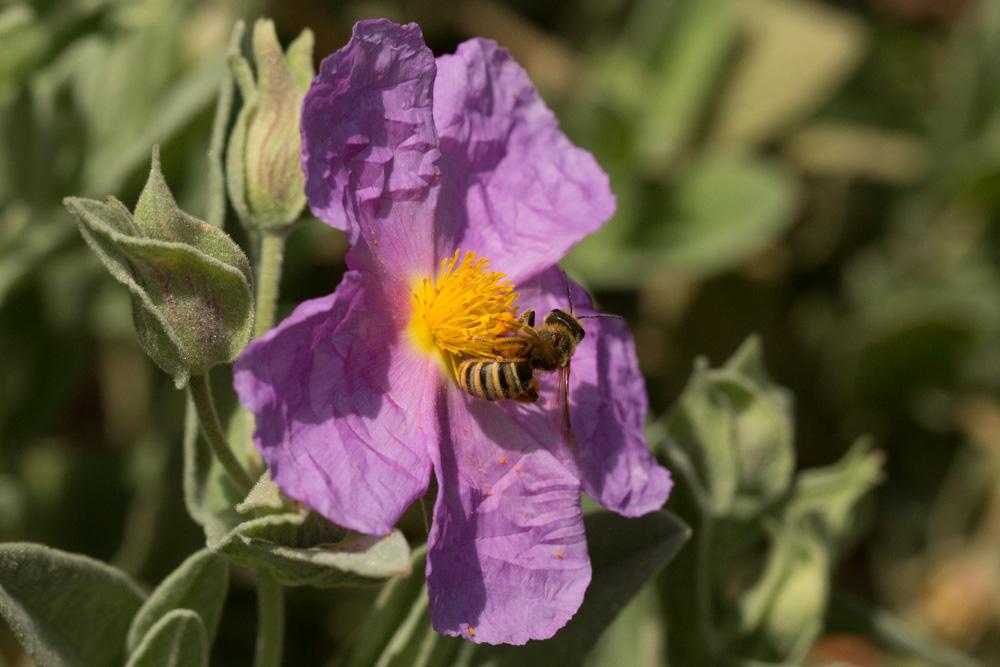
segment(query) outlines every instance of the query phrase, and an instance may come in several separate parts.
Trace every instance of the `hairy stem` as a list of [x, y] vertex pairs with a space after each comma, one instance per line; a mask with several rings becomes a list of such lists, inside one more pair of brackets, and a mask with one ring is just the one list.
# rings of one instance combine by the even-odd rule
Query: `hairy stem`
[[202, 375], [191, 377], [189, 383], [189, 391], [196, 408], [203, 433], [217, 459], [231, 479], [244, 493], [248, 493], [253, 485], [252, 479], [236, 458], [228, 442], [218, 416], [213, 398], [208, 373]]
[[[280, 667], [282, 657], [284, 630], [284, 595], [282, 587], [270, 572], [263, 568], [257, 568], [258, 630], [256, 646], [255, 667]], [[285, 234], [265, 231], [260, 234], [257, 262], [256, 287], [255, 337], [261, 336], [273, 326], [281, 278], [283, 257], [285, 246]]]
[[[228, 71], [222, 76], [212, 128], [208, 153], [209, 164], [208, 177], [209, 195], [206, 219], [208, 223], [220, 228], [224, 226], [226, 207], [225, 181], [223, 165], [223, 153], [233, 100], [234, 84], [232, 75]], [[238, 21], [234, 27], [230, 39], [228, 53], [238, 52], [244, 29], [243, 21]]]
[[260, 236], [258, 272], [256, 276], [257, 286], [255, 324], [254, 336], [259, 337], [273, 327], [280, 282], [285, 244], [285, 234], [265, 231]]
[[284, 635], [284, 596], [282, 588], [273, 575], [263, 568], [258, 568], [257, 576], [258, 627], [254, 667], [280, 667]]

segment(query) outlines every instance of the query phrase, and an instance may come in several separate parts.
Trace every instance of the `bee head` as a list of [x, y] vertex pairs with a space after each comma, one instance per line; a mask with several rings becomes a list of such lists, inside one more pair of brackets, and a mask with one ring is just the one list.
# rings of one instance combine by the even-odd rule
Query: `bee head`
[[583, 328], [579, 321], [572, 315], [558, 309], [554, 309], [545, 317], [545, 324], [552, 326], [560, 326], [566, 328], [575, 340], [577, 344], [583, 340], [585, 333]]

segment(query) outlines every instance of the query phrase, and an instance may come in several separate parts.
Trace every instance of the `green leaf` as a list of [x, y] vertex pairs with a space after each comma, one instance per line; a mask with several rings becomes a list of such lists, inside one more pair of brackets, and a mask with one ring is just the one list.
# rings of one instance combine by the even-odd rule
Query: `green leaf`
[[73, 238], [72, 226], [66, 225], [63, 211], [56, 209], [42, 211], [22, 206], [10, 205], [0, 215], [0, 308], [4, 305], [9, 294], [28, 276], [45, 268], [51, 256]]
[[125, 574], [105, 564], [86, 557], [63, 552], [40, 545], [25, 543], [0, 544], [0, 612], [29, 655], [42, 667], [79, 666], [97, 667], [122, 665], [126, 634], [131, 620], [142, 603], [144, 595]]
[[450, 656], [462, 645], [460, 641], [438, 634], [431, 626], [428, 607], [428, 597], [424, 581], [426, 557], [426, 544], [414, 550], [411, 561], [411, 572], [409, 576], [392, 579], [383, 588], [370, 615], [364, 625], [364, 631], [339, 662], [344, 667], [390, 666], [395, 667], [451, 664]]
[[[373, 665], [377, 667], [424, 667], [455, 664], [454, 655], [467, 643], [458, 639], [441, 635], [433, 629], [429, 611], [429, 596], [423, 581], [426, 550], [422, 547], [420, 557], [413, 560], [414, 572], [404, 580], [405, 584], [388, 592], [387, 599], [380, 598], [382, 613], [376, 612], [371, 620], [375, 621], [375, 636], [363, 639], [359, 650], [349, 654], [350, 665]], [[372, 626], [366, 623], [366, 636], [372, 630]]]
[[127, 636], [127, 649], [132, 654], [152, 627], [168, 614], [177, 609], [186, 609], [194, 612], [200, 617], [208, 647], [212, 644], [228, 588], [228, 563], [221, 557], [207, 550], [201, 550], [188, 558], [153, 591], [134, 618]]
[[205, 629], [198, 614], [186, 609], [174, 609], [161, 618], [148, 631], [127, 663], [127, 667], [208, 667], [208, 642]]
[[386, 583], [375, 602], [373, 609], [364, 624], [365, 631], [349, 646], [340, 663], [344, 667], [366, 667], [375, 663], [385, 648], [389, 645], [394, 634], [403, 631], [403, 624], [409, 611], [421, 596], [424, 586], [424, 573], [426, 561], [426, 545], [422, 545], [413, 551], [411, 559], [411, 571], [409, 576], [395, 578]]
[[791, 664], [801, 664], [822, 628], [829, 589], [829, 554], [825, 546], [817, 536], [792, 529], [779, 531], [775, 536], [765, 570], [757, 582], [739, 601], [740, 633], [746, 646], [741, 653], [763, 659], [782, 661]]
[[243, 522], [225, 534], [208, 532], [208, 548], [243, 566], [253, 568], [266, 567], [280, 583], [289, 586], [337, 587], [373, 583], [410, 574], [410, 551], [404, 536], [397, 530], [386, 536], [345, 535], [344, 529], [333, 525], [317, 514], [304, 511], [270, 515]]
[[872, 452], [869, 438], [861, 438], [837, 464], [804, 471], [798, 475], [795, 485], [781, 512], [781, 523], [771, 526], [771, 550], [764, 572], [740, 601], [741, 634], [747, 646], [745, 653], [763, 659], [782, 660], [796, 665], [803, 660], [822, 628], [829, 595], [829, 577], [834, 560], [852, 531], [858, 531], [857, 515], [859, 502], [881, 479], [882, 456], [880, 452]]
[[617, 667], [621, 665], [628, 665], [632, 667], [659, 667], [665, 664], [665, 649], [666, 629], [654, 586], [647, 585], [623, 610], [603, 635], [598, 643], [588, 657], [586, 663], [590, 667]]
[[189, 395], [186, 406], [183, 442], [183, 485], [185, 506], [193, 520], [204, 527], [214, 524], [222, 527], [216, 529], [223, 532], [238, 524], [241, 519], [234, 508], [241, 498], [235, 484], [226, 474], [202, 436], [196, 410]]
[[980, 2], [969, 7], [954, 30], [950, 32], [944, 71], [940, 75], [940, 93], [937, 97], [938, 103], [932, 110], [931, 122], [933, 146], [932, 154], [947, 159], [966, 157], [959, 152], [996, 136], [997, 106], [1000, 101], [1000, 77], [997, 72], [1000, 59], [1000, 6], [995, 2]]
[[784, 131], [827, 99], [855, 68], [864, 52], [866, 44], [865, 26], [860, 20], [845, 12], [820, 3], [806, 0], [741, 0], [738, 5], [743, 30], [744, 46], [723, 96], [710, 140], [720, 144], [745, 146], [765, 141]]
[[510, 665], [520, 667], [526, 665], [581, 664], [616, 616], [636, 594], [680, 549], [691, 534], [690, 529], [678, 518], [666, 511], [655, 512], [638, 518], [628, 519], [606, 511], [600, 511], [585, 516], [586, 533], [593, 571], [592, 580], [580, 609], [563, 629], [551, 639], [543, 642], [530, 642], [523, 647], [478, 645], [470, 664]]
[[660, 250], [661, 261], [686, 272], [698, 275], [706, 275], [729, 269], [750, 259], [776, 241], [792, 223], [796, 202], [796, 186], [790, 174], [777, 163], [735, 154], [716, 153], [703, 155], [679, 173], [670, 191], [663, 223], [655, 227], [645, 240]]
[[0, 43], [5, 44], [0, 54], [0, 103], [4, 102], [6, 98], [51, 47], [53, 36], [51, 28], [38, 21], [34, 8], [25, 3], [19, 3], [0, 8]]
[[788, 392], [773, 383], [765, 374], [761, 349], [757, 340], [751, 337], [722, 369], [710, 370], [704, 360], [698, 360], [691, 381], [667, 420], [666, 455], [673, 459], [678, 458], [682, 471], [690, 471], [692, 488], [708, 511], [717, 516], [752, 516], [783, 496], [791, 483], [794, 464], [791, 400]]
[[154, 148], [150, 176], [137, 205], [134, 219], [120, 202], [110, 197], [107, 204], [88, 199], [68, 198], [63, 202], [76, 219], [81, 234], [111, 274], [129, 289], [133, 302], [133, 317], [140, 343], [157, 365], [173, 376], [178, 387], [183, 386], [190, 375], [202, 375], [214, 364], [235, 359], [249, 341], [253, 323], [253, 298], [249, 263], [242, 251], [222, 230], [187, 215], [178, 208], [160, 173], [158, 151]]
[[873, 451], [871, 439], [866, 436], [858, 439], [846, 454], [836, 464], [802, 471], [797, 477], [792, 495], [786, 510], [787, 520], [808, 524], [824, 542], [828, 548], [835, 552], [842, 548], [853, 532], [858, 531], [857, 508], [859, 501], [875, 487], [883, 478], [884, 455], [878, 451]]
[[791, 135], [783, 146], [783, 153], [793, 162], [805, 171], [822, 176], [843, 177], [862, 177], [894, 184], [908, 184], [919, 180], [926, 172], [929, 160], [927, 148], [918, 137], [901, 132], [849, 123], [824, 121], [805, 127]]
[[700, 0], [696, 2], [672, 3], [668, 20], [657, 37], [663, 47], [657, 63], [652, 66], [654, 72], [644, 86], [636, 146], [641, 156], [651, 163], [664, 163], [674, 158], [690, 138], [705, 110], [705, 106], [736, 35], [737, 13], [732, 0]]
[[190, 66], [190, 30], [184, 25], [189, 19], [190, 7], [177, 3], [153, 3], [116, 30], [114, 39], [92, 38], [88, 40], [89, 48], [74, 59], [75, 100], [86, 122], [86, 145], [89, 149], [81, 178], [85, 195], [118, 192], [124, 183], [147, 159], [150, 145], [168, 142], [210, 105], [225, 71], [221, 49], [213, 56], [199, 58], [196, 65]]
[[245, 515], [250, 515], [256, 512], [273, 512], [288, 511], [293, 509], [292, 503], [282, 495], [278, 486], [272, 481], [269, 471], [265, 471], [258, 480], [245, 499], [236, 506], [236, 511]]

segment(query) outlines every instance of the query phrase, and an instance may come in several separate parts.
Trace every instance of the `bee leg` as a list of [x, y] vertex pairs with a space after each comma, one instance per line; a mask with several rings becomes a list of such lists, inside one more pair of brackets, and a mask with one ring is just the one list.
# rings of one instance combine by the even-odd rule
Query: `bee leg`
[[533, 378], [530, 387], [514, 399], [519, 402], [530, 403], [538, 402], [539, 396], [538, 390], [539, 388], [538, 380]]
[[501, 338], [493, 341], [494, 351], [506, 360], [512, 360], [524, 357], [528, 344], [523, 338]]
[[518, 318], [518, 320], [529, 327], [534, 327], [535, 323], [535, 312], [532, 308], [528, 310], [523, 312]]

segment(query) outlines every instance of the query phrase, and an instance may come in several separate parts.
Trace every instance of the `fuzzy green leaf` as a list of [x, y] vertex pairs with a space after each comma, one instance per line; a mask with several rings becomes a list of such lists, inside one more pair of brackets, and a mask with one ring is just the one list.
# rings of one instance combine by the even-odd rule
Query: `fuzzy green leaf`
[[838, 462], [827, 466], [805, 470], [798, 475], [786, 512], [788, 520], [806, 524], [834, 552], [841, 549], [857, 528], [856, 514], [859, 502], [882, 480], [884, 456], [880, 451], [873, 451], [870, 438], [860, 438]]
[[399, 531], [381, 537], [350, 534], [314, 513], [303, 510], [261, 517], [244, 522], [224, 534], [214, 532], [207, 526], [209, 548], [242, 566], [254, 568], [266, 567], [280, 583], [289, 586], [310, 586], [322, 588], [376, 583], [410, 573], [410, 551], [405, 539]]
[[866, 46], [866, 32], [864, 24], [849, 13], [835, 9], [827, 4], [805, 0], [742, 0], [737, 4], [743, 36], [743, 49], [722, 98], [721, 107], [712, 135], [713, 140], [727, 144], [744, 145], [762, 142], [787, 129], [826, 100], [857, 66]]
[[412, 569], [410, 576], [392, 579], [386, 584], [375, 603], [375, 607], [365, 623], [365, 630], [341, 662], [346, 667], [359, 667], [371, 665], [378, 667], [425, 667], [452, 663], [451, 657], [464, 642], [438, 634], [432, 628], [429, 613], [429, 601], [424, 579], [427, 546], [423, 545], [414, 551], [411, 561]]
[[642, 105], [636, 145], [641, 155], [652, 164], [669, 161], [681, 151], [696, 129], [737, 32], [737, 14], [733, 0], [702, 0], [698, 2], [673, 3], [669, 10], [669, 18], [656, 38], [663, 51], [654, 67], [655, 73], [643, 88]]
[[145, 635], [128, 662], [126, 667], [208, 667], [208, 641], [206, 637], [206, 631], [198, 614], [186, 609], [174, 609], [161, 618]]
[[26, 651], [40, 667], [72, 667], [83, 665], [94, 667], [121, 665], [129, 623], [143, 601], [144, 595], [125, 574], [105, 564], [83, 556], [63, 552], [40, 545], [25, 543], [0, 544], [0, 612]]
[[796, 198], [795, 183], [790, 173], [777, 163], [735, 154], [716, 153], [706, 155], [687, 165], [678, 175], [667, 195], [665, 219], [662, 224], [655, 227], [648, 242], [661, 250], [661, 260], [685, 272], [696, 275], [712, 274], [731, 268], [750, 259], [773, 243], [792, 224]]
[[740, 633], [747, 645], [742, 654], [770, 660], [778, 660], [793, 664], [800, 664], [821, 630], [829, 591], [829, 554], [821, 540], [817, 536], [794, 530], [782, 530], [775, 535], [766, 567], [758, 581], [740, 600]]
[[863, 437], [839, 461], [829, 466], [806, 470], [799, 474], [781, 513], [781, 522], [771, 526], [771, 550], [763, 573], [740, 601], [740, 633], [746, 646], [745, 655], [797, 664], [803, 660], [821, 630], [829, 596], [829, 576], [837, 555], [858, 525], [857, 517], [859, 502], [881, 479], [882, 454], [871, 450], [871, 442]]
[[185, 609], [197, 613], [203, 625], [208, 647], [212, 644], [228, 588], [228, 563], [221, 557], [207, 550], [201, 550], [188, 558], [154, 590], [133, 619], [127, 638], [127, 648], [130, 653], [135, 652], [140, 643], [154, 625], [175, 609]]

